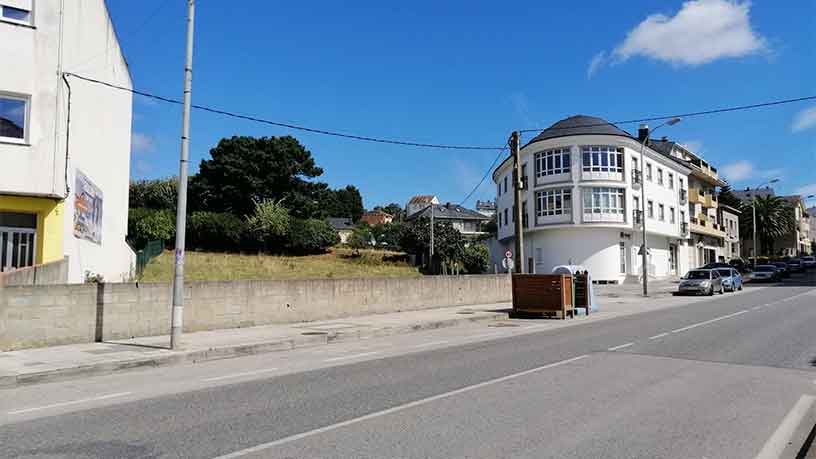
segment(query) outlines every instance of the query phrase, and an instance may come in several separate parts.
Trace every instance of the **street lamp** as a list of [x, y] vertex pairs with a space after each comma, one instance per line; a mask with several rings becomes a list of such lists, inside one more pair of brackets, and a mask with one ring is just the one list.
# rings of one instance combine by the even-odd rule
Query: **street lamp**
[[[666, 125], [673, 126], [681, 121], [681, 117], [675, 117], [666, 121], [649, 132], [647, 125], [641, 125], [641, 128], [646, 128], [646, 134], [643, 139], [641, 146], [640, 158], [641, 166], [641, 205], [644, 210], [646, 205], [645, 181], [645, 164], [644, 153], [645, 147], [652, 132]], [[646, 216], [645, 211], [641, 211], [641, 219], [643, 243], [641, 247], [643, 282], [643, 297], [648, 296], [648, 269], [647, 260], [648, 262], [647, 250]]]
[[[753, 234], [753, 250], [754, 248], [753, 267], [755, 271], [759, 252], [758, 247], [757, 237], [756, 218], [756, 194], [754, 194], [752, 198], [752, 212]], [[768, 185], [776, 183], [780, 181], [777, 177], [751, 190], [756, 191], [759, 189]]]

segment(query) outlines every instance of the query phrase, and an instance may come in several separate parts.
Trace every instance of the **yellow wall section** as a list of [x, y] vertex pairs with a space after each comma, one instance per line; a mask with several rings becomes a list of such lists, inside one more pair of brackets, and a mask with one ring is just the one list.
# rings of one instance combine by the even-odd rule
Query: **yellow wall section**
[[37, 213], [37, 239], [36, 262], [38, 264], [61, 260], [64, 256], [63, 251], [64, 225], [64, 202], [53, 199], [16, 196], [0, 195], [0, 211], [28, 213]]

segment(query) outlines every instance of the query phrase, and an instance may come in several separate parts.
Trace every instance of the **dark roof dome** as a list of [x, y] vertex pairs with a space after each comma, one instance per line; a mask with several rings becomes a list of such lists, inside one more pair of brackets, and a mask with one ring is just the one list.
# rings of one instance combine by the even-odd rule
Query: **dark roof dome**
[[579, 135], [609, 135], [622, 136], [631, 138], [632, 136], [609, 122], [603, 119], [595, 117], [582, 115], [577, 115], [559, 121], [543, 131], [529, 142], [528, 145], [539, 141], [554, 138]]

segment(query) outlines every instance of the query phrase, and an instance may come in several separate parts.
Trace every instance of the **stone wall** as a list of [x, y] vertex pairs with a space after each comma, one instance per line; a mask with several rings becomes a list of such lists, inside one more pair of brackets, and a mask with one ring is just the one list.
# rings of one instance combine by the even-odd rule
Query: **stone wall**
[[[362, 315], [463, 305], [493, 303], [510, 301], [510, 279], [505, 275], [483, 275], [479, 276], [434, 276], [414, 278], [382, 278], [256, 281], [194, 282], [185, 284], [184, 331], [197, 331], [322, 320]], [[8, 287], [0, 290], [0, 350], [5, 350], [166, 334], [170, 326], [171, 289], [168, 284], [142, 284], [103, 284]]]

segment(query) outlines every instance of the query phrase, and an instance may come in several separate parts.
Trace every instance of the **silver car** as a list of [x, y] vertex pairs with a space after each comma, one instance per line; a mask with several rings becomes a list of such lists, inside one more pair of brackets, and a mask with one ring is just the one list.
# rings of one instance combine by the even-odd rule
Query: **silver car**
[[710, 296], [715, 293], [724, 294], [724, 288], [720, 274], [714, 269], [696, 269], [690, 271], [683, 277], [678, 289], [678, 293], [683, 294], [705, 294]]

